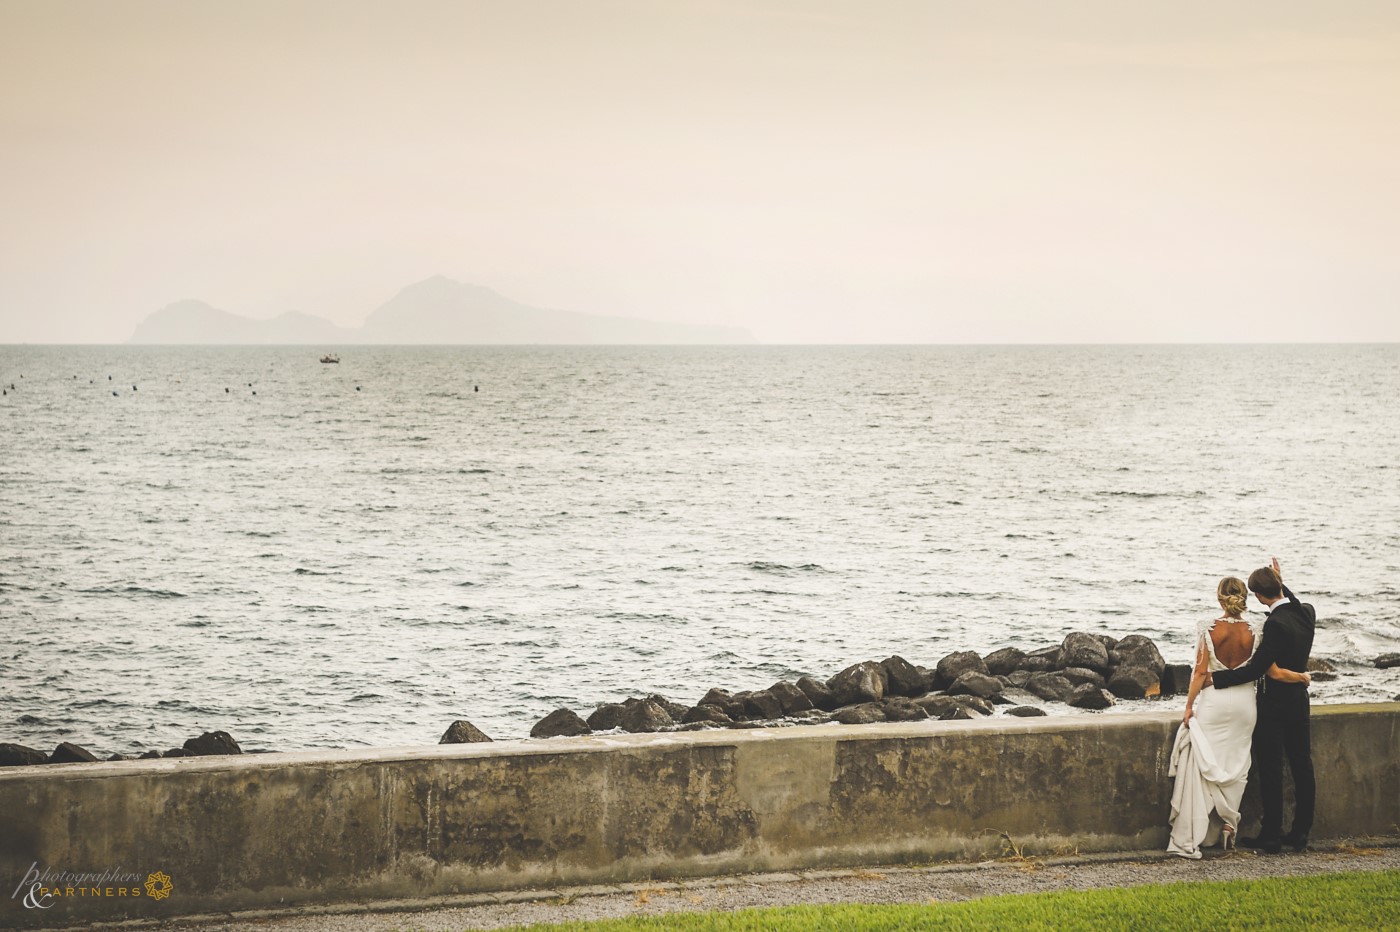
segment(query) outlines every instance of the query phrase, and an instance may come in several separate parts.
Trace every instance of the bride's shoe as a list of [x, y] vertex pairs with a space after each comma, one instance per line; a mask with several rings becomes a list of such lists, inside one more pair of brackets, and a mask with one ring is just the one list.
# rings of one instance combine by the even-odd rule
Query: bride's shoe
[[1236, 831], [1233, 827], [1226, 825], [1222, 829], [1222, 848], [1225, 853], [1235, 849]]

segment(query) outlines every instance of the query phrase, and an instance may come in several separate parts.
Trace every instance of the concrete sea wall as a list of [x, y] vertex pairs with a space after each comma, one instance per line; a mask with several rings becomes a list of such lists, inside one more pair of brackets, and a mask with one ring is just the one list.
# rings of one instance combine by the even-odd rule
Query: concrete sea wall
[[[7, 768], [0, 776], [0, 926], [25, 928], [332, 903], [739, 872], [964, 858], [997, 853], [1003, 831], [1029, 853], [1142, 849], [1165, 845], [1170, 794], [1169, 754], [1176, 713], [1143, 713], [630, 735], [337, 752], [315, 752]], [[1315, 838], [1400, 833], [1400, 703], [1317, 707], [1312, 731], [1321, 797]], [[47, 898], [25, 879], [62, 873], [118, 873], [94, 887], [60, 880]]]

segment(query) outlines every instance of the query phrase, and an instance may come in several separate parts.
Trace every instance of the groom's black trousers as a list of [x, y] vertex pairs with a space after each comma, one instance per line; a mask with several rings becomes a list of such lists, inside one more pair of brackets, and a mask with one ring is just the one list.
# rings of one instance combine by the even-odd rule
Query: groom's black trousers
[[1295, 812], [1290, 834], [1297, 838], [1306, 837], [1311, 830], [1315, 811], [1315, 780], [1311, 757], [1309, 704], [1306, 690], [1270, 682], [1265, 686], [1269, 693], [1260, 697], [1252, 750], [1260, 787], [1262, 806], [1261, 839], [1279, 839], [1283, 834], [1283, 758], [1287, 758], [1295, 789]]

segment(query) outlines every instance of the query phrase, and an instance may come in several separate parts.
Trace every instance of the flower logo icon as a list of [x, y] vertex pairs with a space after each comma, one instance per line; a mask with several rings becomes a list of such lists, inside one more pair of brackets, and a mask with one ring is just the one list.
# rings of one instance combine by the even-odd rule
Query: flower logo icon
[[167, 898], [173, 890], [173, 884], [171, 878], [163, 872], [159, 871], [149, 874], [144, 886], [148, 895], [155, 900], [161, 900]]

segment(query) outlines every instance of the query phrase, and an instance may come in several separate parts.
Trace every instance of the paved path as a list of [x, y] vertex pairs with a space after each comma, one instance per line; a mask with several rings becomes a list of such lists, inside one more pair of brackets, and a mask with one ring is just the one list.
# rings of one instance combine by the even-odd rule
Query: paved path
[[1246, 851], [1214, 855], [1196, 863], [1154, 852], [1021, 861], [1010, 860], [917, 868], [886, 868], [733, 876], [674, 883], [633, 884], [462, 897], [426, 904], [378, 904], [372, 909], [347, 912], [309, 912], [241, 917], [237, 920], [170, 923], [160, 928], [196, 928], [232, 932], [389, 932], [393, 930], [442, 930], [489, 929], [521, 924], [665, 914], [674, 912], [806, 904], [951, 902], [992, 895], [1191, 881], [1209, 881], [1322, 874], [1349, 871], [1400, 870], [1400, 839], [1388, 839], [1381, 845], [1326, 847], [1303, 854], [1261, 855]]

